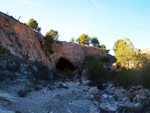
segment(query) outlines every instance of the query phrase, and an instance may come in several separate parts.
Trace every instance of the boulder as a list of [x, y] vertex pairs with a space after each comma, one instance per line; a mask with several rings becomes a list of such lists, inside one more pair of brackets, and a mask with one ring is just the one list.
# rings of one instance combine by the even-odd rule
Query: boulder
[[63, 88], [68, 89], [69, 87], [64, 83], [60, 82], [59, 85], [60, 88]]

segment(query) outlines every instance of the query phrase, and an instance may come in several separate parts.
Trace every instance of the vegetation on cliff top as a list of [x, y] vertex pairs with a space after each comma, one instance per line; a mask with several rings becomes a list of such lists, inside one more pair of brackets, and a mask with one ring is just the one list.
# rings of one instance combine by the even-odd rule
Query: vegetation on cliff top
[[44, 44], [42, 46], [46, 53], [47, 55], [47, 52], [51, 54], [55, 53], [54, 52], [52, 49], [52, 45], [54, 42], [54, 40], [58, 40], [59, 34], [58, 36], [58, 31], [56, 31], [52, 29], [51, 30], [47, 32], [44, 38]]
[[32, 18], [31, 18], [27, 24], [28, 27], [29, 25], [29, 27], [37, 32], [40, 32], [41, 30], [42, 29], [38, 26], [38, 22]]
[[58, 36], [58, 31], [56, 31], [52, 29], [46, 33], [46, 36], [50, 36], [53, 40], [58, 40], [59, 34]]

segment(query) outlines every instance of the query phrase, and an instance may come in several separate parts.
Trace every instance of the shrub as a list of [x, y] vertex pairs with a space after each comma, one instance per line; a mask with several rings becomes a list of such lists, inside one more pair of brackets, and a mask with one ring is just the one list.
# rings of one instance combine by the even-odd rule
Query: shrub
[[115, 70], [111, 70], [110, 72], [109, 70], [109, 76], [114, 77], [119, 73]]
[[110, 62], [110, 58], [108, 56], [104, 56], [101, 60], [103, 61], [101, 62], [108, 62], [109, 63]]
[[54, 42], [54, 40], [51, 36], [47, 35], [49, 36], [45, 36], [44, 39], [44, 45], [43, 43], [42, 47], [45, 51], [47, 55], [47, 52], [51, 54], [55, 53], [54, 52], [52, 49], [52, 45]]
[[85, 61], [84, 66], [86, 70], [86, 74], [89, 79], [93, 81], [97, 80], [105, 76], [105, 73], [103, 65], [100, 59], [101, 58], [99, 58], [95, 56], [91, 56], [93, 55], [89, 56], [88, 56]]
[[38, 70], [36, 72], [35, 71], [33, 75], [36, 79], [41, 80], [48, 80], [50, 75], [51, 70], [50, 69], [49, 67], [41, 63], [37, 63], [36, 65]]
[[125, 70], [127, 69], [122, 70], [115, 78], [115, 82], [122, 86], [127, 87], [131, 85], [134, 85], [141, 84], [146, 88], [150, 88], [150, 83], [149, 85], [150, 81], [150, 62], [144, 62], [142, 67], [135, 69]]
[[7, 80], [10, 79], [11, 80], [15, 79], [16, 76], [14, 72], [13, 74], [12, 72], [7, 70], [3, 71], [0, 70], [0, 81], [3, 81], [7, 79]]
[[73, 71], [69, 70], [65, 71], [63, 71], [62, 74], [71, 79], [74, 77], [75, 77], [75, 73]]
[[16, 72], [20, 70], [20, 64], [16, 64], [16, 62], [8, 62], [6, 66], [6, 69], [12, 72]]
[[137, 70], [136, 70], [130, 69], [132, 70], [126, 70], [121, 72], [117, 75], [115, 79], [116, 83], [119, 83], [117, 84], [125, 87], [129, 87], [127, 86], [133, 85], [139, 83], [138, 75], [137, 74]]
[[2, 46], [0, 41], [0, 62], [2, 62], [2, 57], [1, 59], [2, 56], [6, 51]]
[[54, 68], [54, 69], [51, 70], [51, 76], [50, 77], [55, 80], [62, 79], [65, 77], [60, 73], [60, 71]]
[[116, 62], [116, 67], [117, 69], [121, 67], [121, 63], [120, 62]]
[[25, 97], [26, 96], [28, 92], [29, 92], [31, 91], [27, 88], [24, 88], [18, 91], [18, 96], [21, 97]]
[[146, 88], [150, 88], [150, 63], [148, 62], [144, 62], [143, 66], [141, 70], [140, 75], [142, 78], [142, 82], [144, 87]]
[[41, 90], [43, 88], [36, 86], [34, 88], [35, 91]]

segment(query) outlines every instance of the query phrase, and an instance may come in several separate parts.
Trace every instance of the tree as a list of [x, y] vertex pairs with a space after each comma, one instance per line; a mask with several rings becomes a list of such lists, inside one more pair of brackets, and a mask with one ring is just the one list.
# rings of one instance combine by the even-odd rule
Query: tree
[[49, 36], [55, 40], [58, 40], [59, 34], [58, 36], [58, 31], [56, 31], [52, 29], [50, 31], [46, 33], [46, 36]]
[[42, 31], [41, 30], [41, 29], [38, 25], [37, 21], [32, 18], [31, 18], [27, 24], [27, 26], [28, 26], [32, 29], [38, 32]]
[[98, 41], [97, 37], [92, 37], [91, 40], [91, 44], [96, 47], [98, 47], [99, 43], [99, 39]]
[[134, 58], [134, 48], [133, 43], [127, 38], [123, 38], [125, 39], [118, 40], [116, 41], [113, 48], [115, 55], [116, 59], [117, 57], [117, 62], [120, 62], [122, 66], [128, 66], [129, 69], [129, 64], [132, 63], [132, 62]]
[[76, 41], [78, 44], [89, 45], [90, 38], [89, 37], [89, 36], [83, 33], [81, 36], [76, 39]]
[[139, 49], [135, 49], [134, 54], [134, 62], [135, 60], [134, 65], [136, 65], [136, 67], [140, 67], [140, 65], [146, 61], [146, 62], [149, 61], [150, 61], [150, 55], [146, 53], [141, 53], [141, 50]]
[[73, 36], [70, 40], [71, 43], [75, 43], [75, 38]]
[[54, 52], [52, 49], [52, 45], [54, 42], [54, 40], [51, 36], [47, 35], [44, 37], [44, 43], [42, 47], [43, 47], [47, 55], [47, 51], [48, 52], [51, 54], [55, 53]]
[[104, 50], [106, 50], [106, 45], [102, 44], [98, 46], [100, 48]]

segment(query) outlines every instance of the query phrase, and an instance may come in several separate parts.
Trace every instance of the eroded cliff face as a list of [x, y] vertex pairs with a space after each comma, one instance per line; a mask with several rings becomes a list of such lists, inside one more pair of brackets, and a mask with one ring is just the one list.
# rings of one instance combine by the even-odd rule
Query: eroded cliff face
[[8, 16], [1, 13], [0, 14], [0, 42], [2, 43], [3, 47], [7, 48], [11, 53], [12, 54], [20, 58], [29, 60], [34, 61], [40, 61], [50, 66], [51, 65], [50, 58], [47, 57], [41, 47], [42, 39], [43, 41], [43, 36], [39, 33], [34, 32], [34, 31], [25, 25], [16, 20], [11, 17]]
[[20, 58], [25, 59], [32, 61], [39, 61], [49, 66], [55, 66], [60, 59], [63, 58], [69, 61], [77, 68], [81, 68], [81, 65], [86, 56], [91, 55], [89, 54], [94, 54], [102, 56], [106, 56], [108, 53], [105, 51], [101, 49], [93, 47], [80, 45], [79, 44], [75, 44], [63, 42], [58, 41], [54, 42], [53, 47], [54, 53], [50, 55], [46, 56], [46, 55], [41, 46], [42, 46], [43, 41], [43, 37], [41, 34], [34, 31], [24, 24], [21, 23], [13, 18], [6, 15], [2, 13], [0, 13], [0, 42], [2, 43], [3, 47], [7, 48], [11, 53], [12, 54]]

